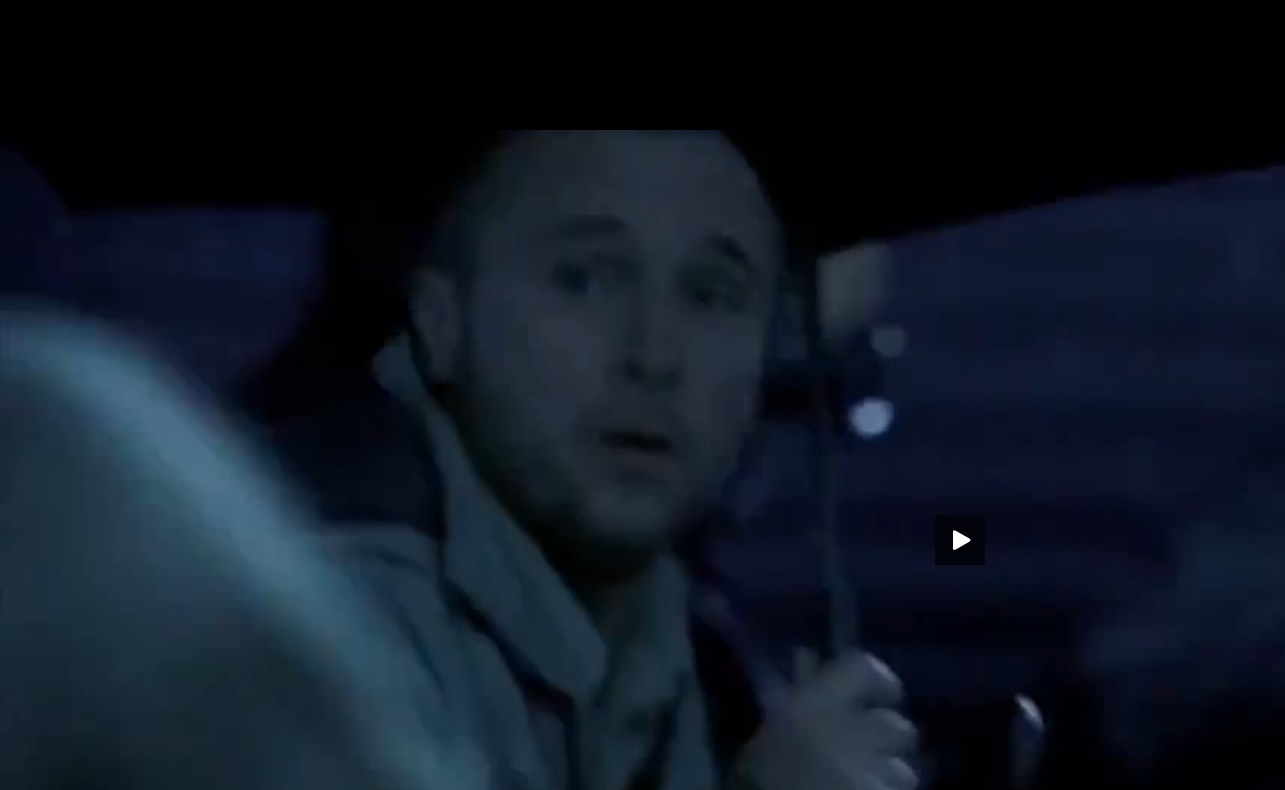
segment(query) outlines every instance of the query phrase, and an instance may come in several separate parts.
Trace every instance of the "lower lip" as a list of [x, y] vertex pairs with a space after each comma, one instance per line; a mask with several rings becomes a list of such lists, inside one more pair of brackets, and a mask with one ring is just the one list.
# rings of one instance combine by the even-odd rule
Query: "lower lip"
[[635, 470], [639, 472], [651, 471], [655, 472], [669, 465], [673, 460], [674, 456], [671, 450], [652, 450], [604, 443], [603, 447], [614, 464], [618, 464], [629, 470]]

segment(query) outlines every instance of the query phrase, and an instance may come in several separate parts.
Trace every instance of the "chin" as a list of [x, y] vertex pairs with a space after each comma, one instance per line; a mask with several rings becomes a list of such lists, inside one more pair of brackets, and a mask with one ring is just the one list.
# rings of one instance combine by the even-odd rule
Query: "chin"
[[591, 502], [584, 508], [580, 526], [580, 539], [594, 551], [616, 556], [629, 555], [640, 559], [648, 558], [667, 550], [674, 535], [677, 519], [672, 508], [667, 507], [653, 499], [640, 501], [629, 497], [612, 497]]

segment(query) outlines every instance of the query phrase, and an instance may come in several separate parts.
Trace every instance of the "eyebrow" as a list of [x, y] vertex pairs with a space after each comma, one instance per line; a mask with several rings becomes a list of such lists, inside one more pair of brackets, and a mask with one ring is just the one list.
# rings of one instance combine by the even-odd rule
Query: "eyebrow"
[[559, 222], [553, 229], [552, 234], [554, 238], [572, 240], [625, 234], [628, 229], [625, 223], [618, 218], [610, 215], [581, 215]]
[[745, 268], [754, 269], [750, 256], [741, 244], [735, 238], [723, 233], [716, 233], [709, 240], [709, 247], [716, 252], [730, 259]]
[[[566, 240], [589, 239], [625, 235], [630, 231], [628, 225], [618, 217], [606, 214], [592, 214], [573, 217], [558, 223], [553, 230], [552, 235], [555, 239]], [[734, 264], [748, 275], [755, 278], [762, 278], [763, 274], [754, 263], [752, 258], [743, 245], [735, 238], [727, 233], [715, 232], [708, 237], [705, 242], [706, 247]]]

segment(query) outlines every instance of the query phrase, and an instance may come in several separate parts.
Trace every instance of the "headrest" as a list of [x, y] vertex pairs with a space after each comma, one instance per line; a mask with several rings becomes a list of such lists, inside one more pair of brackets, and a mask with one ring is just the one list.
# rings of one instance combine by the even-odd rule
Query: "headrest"
[[218, 394], [229, 394], [270, 365], [302, 324], [320, 288], [325, 250], [325, 220], [312, 211], [198, 209], [94, 212], [76, 217], [60, 274], [60, 297], [94, 316], [136, 332]]
[[59, 244], [67, 229], [67, 218], [64, 206], [40, 172], [18, 154], [0, 147], [0, 292], [9, 295], [27, 295], [44, 291], [51, 261], [56, 257]]

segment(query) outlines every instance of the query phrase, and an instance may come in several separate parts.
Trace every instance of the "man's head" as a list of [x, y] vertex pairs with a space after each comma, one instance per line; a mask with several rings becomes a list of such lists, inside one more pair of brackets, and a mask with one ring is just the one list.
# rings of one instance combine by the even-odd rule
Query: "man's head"
[[515, 516], [551, 550], [604, 565], [626, 566], [664, 546], [676, 528], [693, 518], [716, 497], [753, 425], [783, 249], [781, 229], [752, 169], [726, 139], [712, 131], [532, 131], [515, 135], [495, 152], [440, 224], [428, 265], [419, 270], [413, 290], [412, 319], [434, 382], [450, 391], [449, 403], [479, 469]]

